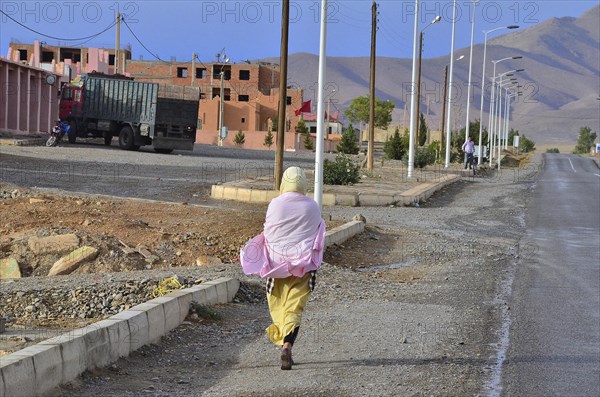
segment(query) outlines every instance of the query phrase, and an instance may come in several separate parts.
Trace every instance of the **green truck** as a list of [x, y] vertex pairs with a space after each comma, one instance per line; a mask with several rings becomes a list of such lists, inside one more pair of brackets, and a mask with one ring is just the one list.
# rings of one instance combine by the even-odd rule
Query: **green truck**
[[105, 146], [111, 145], [113, 137], [118, 137], [119, 146], [126, 150], [137, 150], [142, 146], [152, 146], [157, 153], [169, 153], [175, 150], [193, 150], [199, 120], [198, 116], [200, 92], [198, 88], [162, 85], [149, 82], [137, 82], [128, 76], [96, 74], [82, 75], [78, 81], [62, 86], [60, 97], [59, 118], [70, 123], [69, 143], [75, 143], [77, 137], [103, 137]]

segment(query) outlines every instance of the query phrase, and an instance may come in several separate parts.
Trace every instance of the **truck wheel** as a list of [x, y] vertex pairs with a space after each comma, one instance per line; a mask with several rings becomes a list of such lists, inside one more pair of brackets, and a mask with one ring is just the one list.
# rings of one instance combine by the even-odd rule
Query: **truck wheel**
[[70, 128], [68, 135], [67, 133], [69, 143], [72, 144], [76, 143], [77, 134], [78, 132], [77, 127], [77, 123], [75, 120], [71, 120], [69, 121], [68, 121]]
[[135, 150], [139, 149], [139, 146], [134, 145], [134, 135], [133, 131], [130, 126], [126, 126], [121, 129], [119, 136], [119, 145], [122, 149], [127, 150]]
[[110, 132], [104, 131], [106, 132], [103, 132], [104, 145], [106, 146], [110, 146], [112, 141], [112, 133]]
[[160, 149], [154, 148], [155, 152], [163, 154], [169, 154], [173, 152], [173, 149]]

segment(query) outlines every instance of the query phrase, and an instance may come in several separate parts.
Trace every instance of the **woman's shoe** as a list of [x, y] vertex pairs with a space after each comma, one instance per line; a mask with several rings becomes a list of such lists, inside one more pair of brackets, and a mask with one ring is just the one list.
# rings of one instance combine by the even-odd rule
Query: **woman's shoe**
[[291, 370], [293, 362], [291, 354], [291, 350], [288, 348], [282, 348], [281, 353], [281, 369], [284, 370]]

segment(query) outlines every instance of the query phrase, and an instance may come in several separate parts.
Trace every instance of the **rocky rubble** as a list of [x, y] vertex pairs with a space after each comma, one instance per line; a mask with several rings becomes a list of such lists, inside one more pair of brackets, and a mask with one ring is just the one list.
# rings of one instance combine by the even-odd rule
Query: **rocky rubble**
[[[157, 288], [161, 279], [154, 278], [132, 279], [125, 281], [111, 281], [89, 286], [79, 286], [66, 285], [46, 290], [39, 290], [19, 291], [12, 294], [0, 293], [3, 304], [0, 310], [0, 315], [18, 322], [30, 322], [35, 319], [49, 320], [63, 318], [99, 319], [107, 317], [149, 300], [153, 298], [152, 292]], [[178, 277], [183, 288], [187, 288], [206, 280], [200, 278]]]
[[0, 189], [0, 200], [16, 199], [17, 198], [29, 196], [29, 191], [28, 189], [16, 188], [2, 188], [4, 189]]

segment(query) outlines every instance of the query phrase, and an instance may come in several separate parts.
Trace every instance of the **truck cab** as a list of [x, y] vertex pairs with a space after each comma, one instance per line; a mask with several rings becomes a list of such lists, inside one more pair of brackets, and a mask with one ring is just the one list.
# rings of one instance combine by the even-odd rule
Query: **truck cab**
[[59, 116], [60, 120], [68, 121], [73, 118], [81, 114], [83, 105], [83, 100], [82, 89], [81, 87], [65, 84], [61, 91], [59, 105]]

